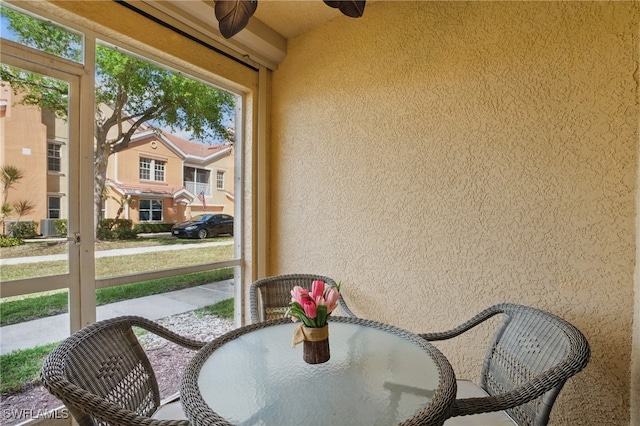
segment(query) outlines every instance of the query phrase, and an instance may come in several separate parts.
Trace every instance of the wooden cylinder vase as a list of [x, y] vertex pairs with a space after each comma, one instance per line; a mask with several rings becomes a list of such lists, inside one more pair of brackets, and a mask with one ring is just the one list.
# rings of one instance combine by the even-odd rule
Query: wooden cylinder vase
[[310, 364], [317, 364], [327, 362], [330, 358], [330, 351], [328, 333], [328, 324], [320, 328], [308, 328], [305, 331], [305, 335], [310, 336], [310, 340], [303, 340], [303, 357], [304, 361]]

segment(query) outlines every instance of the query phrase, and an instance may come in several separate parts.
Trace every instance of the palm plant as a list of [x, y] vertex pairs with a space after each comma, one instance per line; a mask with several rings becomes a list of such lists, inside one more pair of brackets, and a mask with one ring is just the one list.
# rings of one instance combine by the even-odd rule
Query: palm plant
[[14, 207], [7, 202], [7, 200], [9, 189], [14, 188], [14, 185], [20, 181], [23, 177], [22, 172], [17, 167], [9, 165], [0, 166], [0, 181], [2, 184], [2, 200], [0, 212], [0, 221], [2, 225], [2, 235], [6, 235], [6, 218], [16, 209], [21, 209], [21, 203], [25, 203], [25, 207], [29, 207], [27, 211], [23, 210], [19, 212], [21, 216], [33, 210], [33, 205], [28, 202], [20, 202], [14, 203]]

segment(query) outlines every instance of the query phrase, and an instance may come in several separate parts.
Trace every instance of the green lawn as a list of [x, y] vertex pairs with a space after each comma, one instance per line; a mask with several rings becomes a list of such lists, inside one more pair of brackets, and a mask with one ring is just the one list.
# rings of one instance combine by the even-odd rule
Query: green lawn
[[49, 344], [28, 349], [16, 351], [5, 355], [0, 355], [0, 392], [3, 396], [9, 394], [20, 391], [26, 385], [35, 381], [39, 380], [39, 373], [42, 366], [47, 355], [56, 347], [58, 343]]
[[[99, 305], [182, 289], [231, 278], [233, 277], [233, 268], [227, 268], [219, 270], [202, 272], [173, 277], [147, 281], [102, 289], [96, 290], [96, 301]], [[38, 294], [14, 298], [8, 298], [0, 300], [0, 325], [3, 326], [68, 312], [68, 293], [66, 289], [53, 292], [48, 292], [44, 295]]]
[[[96, 258], [96, 277], [100, 278], [172, 268], [197, 264], [228, 260], [233, 259], [233, 244], [217, 247], [194, 248], [190, 249], [162, 252], [142, 253], [133, 255]], [[45, 261], [47, 262], [30, 263], [11, 265], [3, 265], [2, 272], [2, 280], [12, 280], [67, 273], [68, 266], [66, 261]]]
[[[96, 259], [96, 277], [114, 276], [231, 259], [233, 255], [233, 245], [217, 247], [197, 248], [164, 252], [146, 253], [125, 256], [100, 258]], [[201, 272], [101, 289], [96, 290], [96, 300], [99, 305], [187, 288], [233, 277], [233, 267], [211, 271]], [[58, 290], [41, 293], [0, 299], [0, 326], [8, 325], [67, 312], [68, 306], [68, 290]], [[26, 385], [39, 379], [39, 372], [46, 357], [56, 345], [55, 343], [28, 349], [15, 351], [5, 355], [0, 355], [0, 392], [4, 395], [19, 391]], [[49, 274], [65, 273], [67, 266], [66, 262], [49, 261], [30, 264], [6, 265], [2, 267], [2, 280], [8, 280], [42, 276], [44, 270]], [[66, 244], [28, 243], [22, 246], [3, 248], [0, 257], [5, 258], [65, 253]], [[152, 245], [183, 244], [198, 244], [200, 240], [182, 240], [169, 238], [145, 239], [129, 241], [103, 242], [96, 243], [96, 251], [118, 248], [139, 247]], [[197, 316], [214, 315], [233, 319], [234, 308], [233, 299], [229, 299], [196, 311]], [[232, 241], [230, 237], [215, 240]]]

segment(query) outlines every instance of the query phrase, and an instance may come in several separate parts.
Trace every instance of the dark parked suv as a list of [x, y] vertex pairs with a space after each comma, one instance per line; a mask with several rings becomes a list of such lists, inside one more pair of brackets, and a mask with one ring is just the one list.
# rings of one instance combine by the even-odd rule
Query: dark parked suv
[[226, 234], [233, 236], [234, 220], [232, 216], [224, 214], [204, 214], [195, 217], [188, 221], [176, 224], [172, 228], [172, 235], [177, 237], [186, 238], [198, 238], [202, 239], [216, 236]]

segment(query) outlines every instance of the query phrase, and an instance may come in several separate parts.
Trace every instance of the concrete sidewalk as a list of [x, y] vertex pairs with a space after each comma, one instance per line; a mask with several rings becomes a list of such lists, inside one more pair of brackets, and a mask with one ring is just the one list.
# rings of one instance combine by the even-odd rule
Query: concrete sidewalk
[[[206, 306], [211, 305], [234, 296], [233, 280], [225, 280], [186, 289], [119, 302], [109, 304], [97, 307], [97, 321], [123, 315], [137, 315], [153, 320], [187, 312]], [[25, 349], [49, 343], [59, 342], [69, 335], [69, 314], [63, 314], [18, 324], [0, 327], [0, 354], [5, 354], [20, 349]]]
[[[215, 242], [207, 242], [195, 244], [157, 246], [104, 250], [95, 252], [95, 258], [111, 257], [128, 255], [132, 255], [152, 252], [169, 251], [194, 249], [219, 246], [229, 245], [233, 244], [233, 241], [217, 241]], [[49, 255], [0, 259], [0, 266], [7, 265], [11, 265], [29, 263], [35, 263], [49, 261], [54, 261], [67, 260], [68, 254], [58, 254], [56, 255]]]

